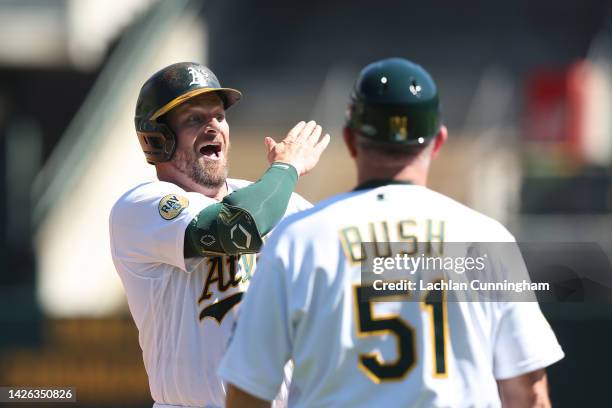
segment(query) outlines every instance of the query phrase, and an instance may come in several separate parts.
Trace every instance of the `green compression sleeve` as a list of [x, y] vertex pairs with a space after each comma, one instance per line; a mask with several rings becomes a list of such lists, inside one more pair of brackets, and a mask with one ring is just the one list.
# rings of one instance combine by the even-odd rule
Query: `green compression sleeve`
[[297, 182], [298, 174], [293, 166], [282, 163], [274, 163], [257, 182], [236, 191], [226, 196], [221, 202], [209, 206], [202, 210], [191, 222], [185, 231], [184, 252], [185, 258], [215, 254], [220, 255], [239, 255], [245, 253], [255, 253], [259, 251], [263, 242], [262, 238], [279, 222], [286, 210], [293, 191]]

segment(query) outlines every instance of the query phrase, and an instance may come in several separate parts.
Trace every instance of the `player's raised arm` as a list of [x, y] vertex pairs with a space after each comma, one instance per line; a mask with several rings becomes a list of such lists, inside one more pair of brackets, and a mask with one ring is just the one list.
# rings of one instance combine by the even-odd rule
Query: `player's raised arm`
[[205, 208], [194, 218], [185, 231], [184, 250], [185, 258], [210, 254], [225, 254], [234, 255], [259, 252], [263, 238], [280, 220], [285, 213], [299, 176], [307, 173], [315, 166], [330, 140], [329, 134], [321, 137], [322, 127], [311, 121], [307, 123], [301, 121], [289, 132], [285, 139], [278, 143], [269, 137], [265, 139], [270, 167], [258, 181], [250, 185], [225, 196], [221, 202]]

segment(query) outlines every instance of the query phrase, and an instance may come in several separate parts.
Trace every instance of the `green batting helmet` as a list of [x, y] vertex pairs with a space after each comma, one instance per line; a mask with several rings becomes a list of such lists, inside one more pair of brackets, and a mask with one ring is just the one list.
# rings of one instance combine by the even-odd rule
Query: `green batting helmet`
[[437, 88], [431, 76], [420, 66], [402, 58], [390, 58], [375, 62], [365, 67], [360, 73], [353, 90], [347, 116], [347, 127], [366, 137], [377, 141], [395, 143], [405, 145], [418, 145], [427, 143], [438, 133], [440, 126], [439, 98]]
[[238, 90], [221, 87], [220, 82], [212, 71], [201, 64], [190, 62], [182, 62], [167, 66], [154, 74], [145, 82], [140, 91], [135, 112], [135, 124], [137, 135], [147, 161], [151, 164], [163, 162], [170, 160], [176, 148], [176, 136], [169, 127], [158, 119], [174, 108], [187, 100], [203, 93], [214, 92], [218, 94], [224, 103], [224, 108], [227, 109], [241, 99], [242, 94]]

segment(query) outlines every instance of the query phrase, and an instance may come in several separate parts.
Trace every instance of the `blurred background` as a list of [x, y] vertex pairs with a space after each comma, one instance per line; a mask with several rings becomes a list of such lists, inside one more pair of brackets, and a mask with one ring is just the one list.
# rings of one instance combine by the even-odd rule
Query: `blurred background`
[[[521, 241], [598, 243], [608, 255], [612, 252], [612, 6], [605, 0], [412, 1], [314, 0], [309, 2], [226, 0], [0, 0], [0, 232], [0, 386], [76, 386], [79, 407], [151, 407], [151, 402], [137, 337], [120, 281], [113, 268], [109, 252], [108, 215], [114, 201], [131, 186], [154, 177], [153, 167], [145, 163], [133, 127], [133, 114], [139, 87], [153, 72], [177, 61], [199, 61], [211, 67], [224, 85], [242, 90], [245, 98], [227, 114], [233, 142], [230, 177], [256, 179], [266, 167], [263, 136], [279, 139], [299, 120], [316, 119], [333, 136], [332, 144], [314, 172], [300, 181], [298, 191], [313, 202], [355, 186], [355, 173], [342, 144], [341, 131], [350, 88], [360, 68], [376, 59], [392, 56], [406, 57], [426, 67], [438, 83], [450, 139], [433, 168], [431, 187], [503, 222]], [[553, 406], [609, 406], [607, 363], [612, 363], [612, 309], [609, 303], [542, 304], [568, 356], [549, 370]]]

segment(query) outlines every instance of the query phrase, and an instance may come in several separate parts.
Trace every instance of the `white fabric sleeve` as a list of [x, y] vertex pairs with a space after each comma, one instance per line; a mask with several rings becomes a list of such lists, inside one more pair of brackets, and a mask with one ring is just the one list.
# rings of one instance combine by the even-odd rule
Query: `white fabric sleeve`
[[111, 213], [110, 224], [111, 245], [114, 258], [122, 262], [139, 263], [163, 263], [172, 265], [186, 271], [184, 256], [184, 237], [187, 226], [198, 213], [207, 206], [215, 203], [216, 201], [199, 193], [187, 192], [174, 184], [161, 182], [155, 182], [142, 185], [129, 192], [117, 201]]
[[311, 203], [305, 199], [300, 195], [296, 193], [293, 193], [290, 199], [287, 209], [285, 213], [285, 217], [295, 213], [309, 209], [313, 207]]
[[238, 322], [229, 346], [221, 363], [218, 373], [222, 379], [259, 398], [271, 401], [276, 397], [284, 377], [284, 367], [290, 357], [291, 345], [289, 334], [289, 326], [286, 275], [282, 260], [276, 251], [276, 239], [265, 246], [257, 265], [256, 271], [240, 307]]
[[506, 379], [514, 377], [544, 368], [562, 359], [564, 354], [549, 324], [541, 312], [537, 302], [516, 302], [506, 304], [499, 322], [494, 345], [494, 375], [497, 380]]

